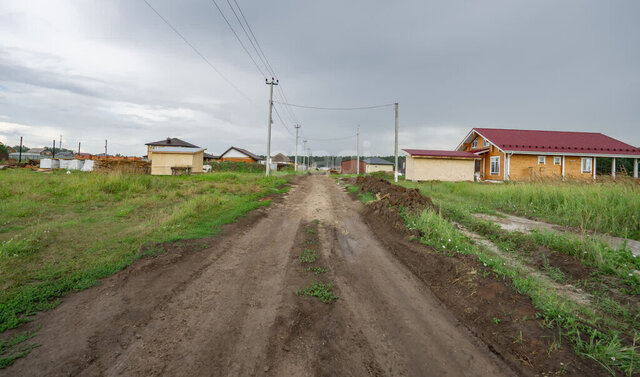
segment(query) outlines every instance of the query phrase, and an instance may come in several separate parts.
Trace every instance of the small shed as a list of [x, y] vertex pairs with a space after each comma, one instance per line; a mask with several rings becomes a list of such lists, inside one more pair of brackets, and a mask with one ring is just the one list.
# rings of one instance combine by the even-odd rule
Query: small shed
[[402, 149], [407, 154], [406, 163], [406, 179], [414, 181], [428, 181], [432, 180], [449, 181], [474, 181], [475, 161], [482, 158], [474, 153], [463, 151], [423, 150], [415, 149]]
[[364, 160], [366, 167], [365, 172], [369, 174], [369, 173], [380, 172], [394, 172], [394, 165], [393, 163], [378, 157], [372, 157]]
[[[343, 160], [341, 163], [341, 170], [342, 174], [354, 174], [358, 173], [358, 163], [356, 159], [352, 159], [350, 160]], [[360, 174], [364, 174], [366, 171], [366, 164], [364, 160], [360, 159], [359, 164], [360, 165], [359, 172]]]
[[153, 149], [149, 157], [151, 161], [151, 175], [172, 175], [196, 173], [203, 173], [203, 168], [204, 148], [180, 147], [161, 147], [163, 148]]

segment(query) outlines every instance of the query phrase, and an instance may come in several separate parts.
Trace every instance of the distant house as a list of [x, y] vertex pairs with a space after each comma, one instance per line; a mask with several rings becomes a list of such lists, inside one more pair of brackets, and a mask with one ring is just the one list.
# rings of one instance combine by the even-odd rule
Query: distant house
[[219, 161], [220, 157], [221, 156], [216, 156], [205, 152], [203, 155], [204, 162], [212, 162]]
[[273, 164], [274, 163], [275, 163], [279, 165], [287, 165], [291, 164], [291, 160], [288, 157], [281, 153], [279, 153], [277, 154], [271, 158]]
[[384, 172], [394, 172], [394, 164], [386, 160], [376, 157], [372, 157], [364, 159], [365, 167], [365, 173]]
[[192, 173], [203, 173], [204, 154], [205, 148], [201, 148], [185, 141], [175, 138], [167, 138], [160, 141], [147, 143], [148, 149], [147, 157], [151, 162], [151, 175], [174, 175], [183, 173], [187, 174]]
[[256, 163], [260, 162], [265, 159], [252, 153], [244, 149], [235, 147], [232, 146], [219, 156], [219, 161], [226, 161], [241, 162], [252, 163]]
[[52, 154], [52, 152], [48, 150], [49, 149], [42, 147], [44, 148], [33, 148], [29, 149], [26, 153], [31, 154], [43, 156], [51, 156]]
[[612, 175], [615, 176], [615, 168], [616, 158], [634, 158], [634, 177], [638, 177], [638, 159], [640, 159], [640, 149], [600, 133], [503, 129], [473, 128], [458, 146], [456, 150], [469, 152], [481, 157], [475, 167], [475, 172], [486, 180], [524, 180], [540, 177], [553, 177], [596, 178], [596, 157], [612, 157]]
[[473, 153], [465, 151], [422, 150], [418, 149], [402, 149], [406, 154], [406, 166], [405, 179], [415, 181], [429, 181], [433, 180], [446, 181], [474, 181], [475, 163], [482, 158]]
[[[376, 157], [372, 157], [364, 159], [361, 158], [359, 162], [360, 167], [359, 172], [361, 174], [379, 172], [381, 171], [386, 172], [393, 172], [394, 164], [386, 160]], [[358, 174], [358, 164], [357, 159], [351, 159], [349, 160], [343, 160], [341, 163], [341, 172], [344, 174]]]

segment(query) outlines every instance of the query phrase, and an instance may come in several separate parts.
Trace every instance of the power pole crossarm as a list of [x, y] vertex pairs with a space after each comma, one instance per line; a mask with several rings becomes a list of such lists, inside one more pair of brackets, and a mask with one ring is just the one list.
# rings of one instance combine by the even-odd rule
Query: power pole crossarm
[[273, 122], [272, 120], [273, 98], [273, 86], [278, 84], [279, 80], [275, 80], [272, 76], [270, 83], [266, 78], [265, 83], [270, 86], [269, 112], [268, 121], [268, 132], [267, 145], [266, 168], [266, 176], [270, 176], [270, 160], [271, 154], [270, 156], [271, 133], [271, 126]]

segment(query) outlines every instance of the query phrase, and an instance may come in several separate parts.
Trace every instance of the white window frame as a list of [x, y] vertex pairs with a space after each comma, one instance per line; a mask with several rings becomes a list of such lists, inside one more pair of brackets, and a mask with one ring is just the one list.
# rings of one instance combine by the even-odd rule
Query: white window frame
[[562, 161], [562, 157], [560, 156], [554, 156], [554, 165], [561, 165]]
[[[500, 156], [494, 156], [490, 157], [490, 175], [499, 175], [500, 173]], [[496, 165], [497, 167], [497, 171], [494, 171], [493, 166], [494, 168], [494, 161], [498, 162], [497, 163]]]
[[[593, 171], [593, 159], [589, 157], [582, 157], [581, 162], [581, 173], [592, 173]], [[585, 170], [585, 162], [588, 162], [588, 170]]]
[[490, 146], [490, 142], [486, 139], [484, 139], [483, 142], [483, 147], [488, 147]]
[[475, 138], [472, 142], [472, 148], [477, 148], [478, 146], [478, 138]]
[[538, 164], [546, 164], [546, 156], [538, 156]]

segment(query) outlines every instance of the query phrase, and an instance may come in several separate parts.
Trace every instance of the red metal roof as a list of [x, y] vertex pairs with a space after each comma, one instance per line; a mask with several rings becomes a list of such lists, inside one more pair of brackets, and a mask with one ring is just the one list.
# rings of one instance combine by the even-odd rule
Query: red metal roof
[[456, 151], [434, 150], [407, 149], [402, 149], [407, 153], [412, 156], [440, 157], [465, 158], [480, 159], [481, 157], [473, 153], [464, 151]]
[[640, 149], [612, 138], [601, 133], [581, 132], [549, 131], [481, 128], [473, 128], [476, 132], [504, 151], [566, 153], [586, 155], [594, 154], [601, 155], [640, 155]]

